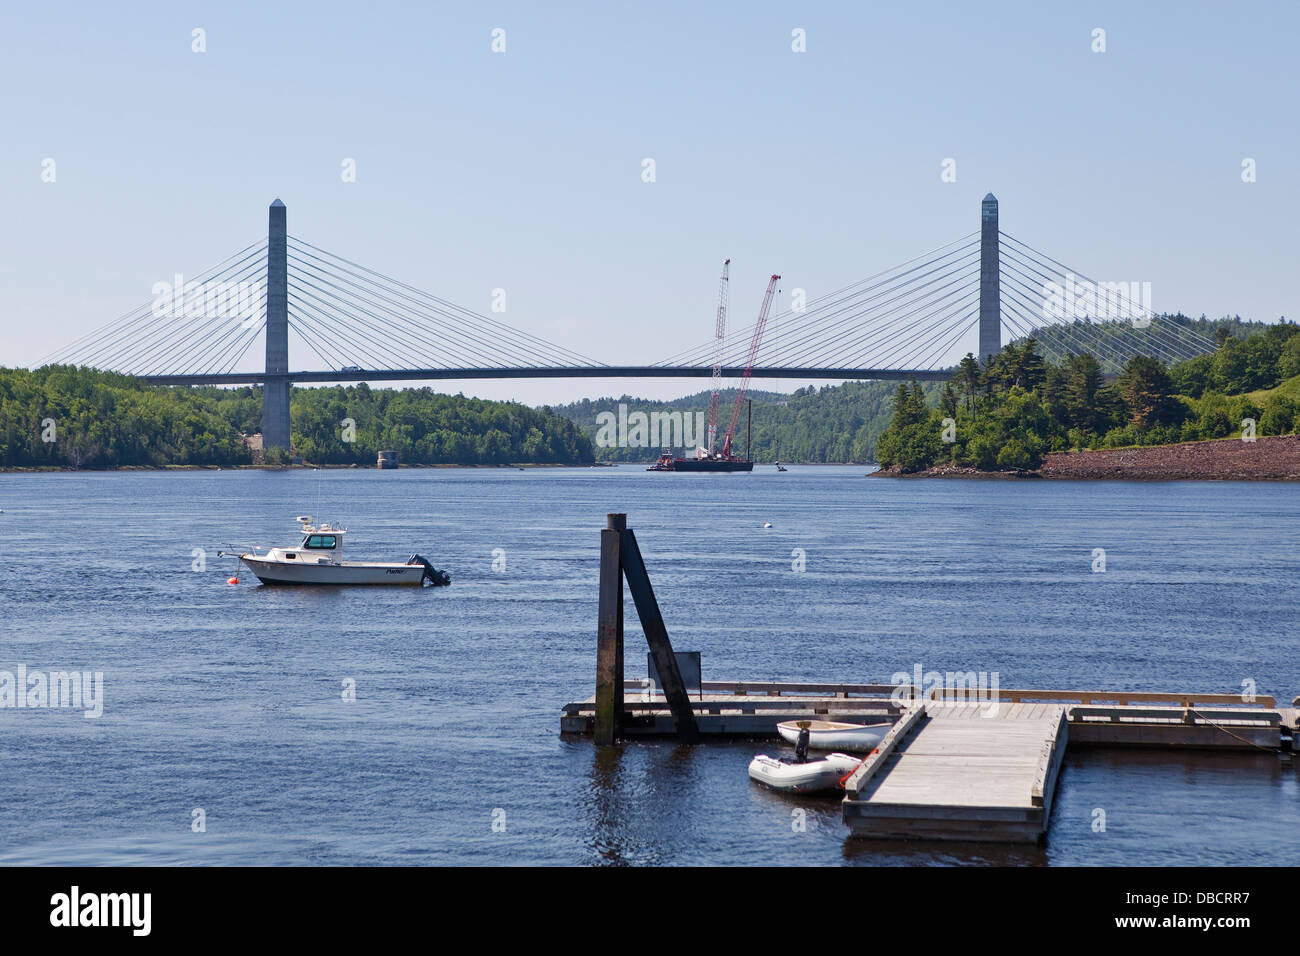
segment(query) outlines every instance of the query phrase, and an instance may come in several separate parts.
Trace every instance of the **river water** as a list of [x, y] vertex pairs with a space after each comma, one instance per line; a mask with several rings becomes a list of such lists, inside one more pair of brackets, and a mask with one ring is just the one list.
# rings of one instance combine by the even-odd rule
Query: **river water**
[[[1046, 846], [1020, 849], [871, 843], [847, 838], [836, 800], [777, 796], [748, 781], [747, 761], [775, 743], [634, 743], [604, 750], [558, 733], [560, 706], [593, 692], [599, 530], [610, 510], [629, 513], [677, 650], [700, 650], [706, 679], [888, 682], [898, 670], [997, 671], [1001, 687], [1241, 692], [1245, 680], [1286, 705], [1300, 690], [1297, 646], [1300, 490], [1289, 484], [1045, 482], [865, 479], [861, 468], [804, 467], [729, 476], [659, 474], [625, 466], [593, 469], [222, 472], [0, 475], [0, 670], [103, 672], [103, 716], [89, 720], [77, 709], [0, 708], [0, 864], [944, 864], [1293, 864], [1300, 852], [1300, 770], [1277, 756], [1071, 750], [1064, 764]], [[349, 557], [391, 561], [419, 551], [455, 578], [444, 589], [268, 589], [215, 554], [222, 547], [297, 543], [293, 516], [304, 513], [349, 526]], [[628, 675], [644, 675], [644, 647], [629, 603]], [[806, 830], [791, 826], [795, 809], [806, 810]]]

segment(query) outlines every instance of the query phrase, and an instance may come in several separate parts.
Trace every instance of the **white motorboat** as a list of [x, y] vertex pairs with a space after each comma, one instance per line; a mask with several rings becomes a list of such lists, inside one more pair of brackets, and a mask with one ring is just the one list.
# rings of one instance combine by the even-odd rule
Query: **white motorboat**
[[450, 585], [450, 576], [444, 571], [434, 568], [428, 560], [415, 553], [404, 563], [342, 561], [343, 543], [347, 530], [325, 523], [314, 525], [310, 516], [299, 516], [300, 532], [304, 536], [298, 547], [272, 548], [261, 554], [255, 549], [249, 552], [218, 552], [223, 556], [232, 554], [265, 584], [370, 585], [402, 585], [421, 586], [426, 579], [436, 586]]
[[869, 752], [879, 744], [892, 725], [888, 722], [866, 725], [820, 720], [798, 720], [779, 723], [777, 727], [781, 737], [789, 743], [797, 743], [801, 729], [808, 729], [808, 747], [820, 750], [834, 750], [861, 753]]
[[773, 789], [785, 792], [810, 793], [841, 789], [841, 780], [855, 770], [862, 761], [858, 758], [842, 753], [833, 753], [825, 757], [799, 762], [786, 762], [764, 755], [756, 756], [749, 765], [748, 773], [751, 778]]

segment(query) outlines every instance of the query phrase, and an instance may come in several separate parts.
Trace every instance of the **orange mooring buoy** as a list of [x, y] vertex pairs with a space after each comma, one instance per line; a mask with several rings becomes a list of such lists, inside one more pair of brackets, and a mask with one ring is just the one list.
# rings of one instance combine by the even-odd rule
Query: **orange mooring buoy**
[[232, 585], [236, 585], [240, 582], [236, 576], [232, 576], [227, 580], [227, 584]]

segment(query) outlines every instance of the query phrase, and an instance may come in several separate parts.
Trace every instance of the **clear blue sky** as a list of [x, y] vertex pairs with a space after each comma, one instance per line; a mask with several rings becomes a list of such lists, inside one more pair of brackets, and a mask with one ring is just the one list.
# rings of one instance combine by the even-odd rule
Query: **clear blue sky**
[[[814, 297], [977, 229], [980, 197], [995, 192], [1005, 230], [1099, 279], [1151, 281], [1154, 309], [1265, 319], [1300, 318], [1294, 274], [1300, 213], [1300, 70], [1296, 67], [1297, 3], [943, 3], [363, 4], [321, 1], [294, 5], [161, 3], [7, 4], [0, 20], [2, 237], [0, 365], [26, 365], [150, 298], [153, 283], [212, 265], [265, 233], [267, 204], [278, 195], [288, 204], [290, 233], [484, 313], [496, 286], [508, 290], [506, 321], [605, 362], [650, 362], [709, 339], [720, 259], [732, 257], [733, 323], [751, 323], [769, 272]], [[667, 396], [705, 387], [705, 382], [467, 382], [465, 392], [537, 402], [622, 391]], [[1258, 182], [1241, 182], [1242, 158], [1256, 159]], [[357, 183], [340, 181], [343, 158], [356, 158]], [[642, 158], [656, 159], [657, 183], [641, 182]], [[490, 32], [506, 29], [507, 53], [492, 54]], [[190, 52], [193, 28], [206, 30], [207, 53]], [[956, 159], [957, 182], [940, 182], [941, 161]], [[793, 28], [806, 30], [807, 53], [791, 52]], [[1093, 28], [1106, 29], [1107, 52], [1091, 52]], [[41, 161], [55, 158], [57, 182], [41, 182]], [[295, 352], [292, 368], [315, 358]]]

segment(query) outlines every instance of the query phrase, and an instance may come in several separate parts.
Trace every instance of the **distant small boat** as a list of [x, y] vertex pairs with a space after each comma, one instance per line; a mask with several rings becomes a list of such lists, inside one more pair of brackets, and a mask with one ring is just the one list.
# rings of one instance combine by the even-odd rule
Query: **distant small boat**
[[749, 765], [748, 772], [750, 778], [775, 790], [786, 792], [807, 793], [830, 791], [840, 789], [840, 780], [860, 766], [861, 759], [842, 753], [833, 753], [823, 758], [818, 758], [802, 762], [786, 762], [764, 755], [756, 756]]
[[779, 461], [774, 461], [775, 466], [778, 472], [786, 472], [787, 470]]
[[789, 743], [797, 743], [800, 732], [803, 728], [809, 731], [808, 746], [813, 749], [824, 750], [835, 750], [862, 753], [871, 751], [878, 745], [892, 725], [887, 722], [867, 725], [817, 720], [785, 721], [777, 725], [780, 736]]
[[347, 531], [329, 524], [313, 525], [311, 516], [298, 516], [303, 538], [299, 547], [273, 548], [260, 555], [254, 550], [250, 552], [218, 552], [221, 557], [232, 553], [265, 584], [370, 585], [402, 585], [421, 586], [426, 579], [436, 586], [447, 586], [451, 580], [447, 572], [434, 568], [428, 560], [415, 553], [404, 563], [389, 562], [346, 562], [342, 560], [343, 538]]

